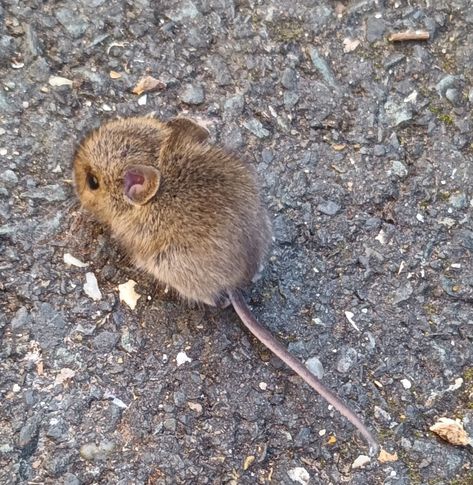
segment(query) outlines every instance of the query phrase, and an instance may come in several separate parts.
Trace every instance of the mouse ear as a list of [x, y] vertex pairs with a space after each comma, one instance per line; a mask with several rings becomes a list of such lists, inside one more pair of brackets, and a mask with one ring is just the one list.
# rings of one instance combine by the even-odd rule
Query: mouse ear
[[159, 189], [161, 176], [160, 175], [160, 171], [154, 167], [145, 165], [134, 165], [126, 167], [123, 177], [125, 198], [131, 203], [135, 205], [144, 205], [153, 198]]
[[210, 134], [209, 130], [195, 121], [189, 118], [185, 117], [177, 117], [168, 121], [165, 125], [172, 129], [172, 138], [175, 138], [177, 142], [179, 138], [185, 137], [190, 138], [197, 142], [204, 142], [209, 138]]

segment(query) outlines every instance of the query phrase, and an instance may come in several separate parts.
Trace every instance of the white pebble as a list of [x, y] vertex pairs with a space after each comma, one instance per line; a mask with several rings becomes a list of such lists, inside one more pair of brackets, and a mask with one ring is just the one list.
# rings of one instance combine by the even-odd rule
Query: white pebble
[[305, 363], [306, 366], [310, 371], [313, 374], [319, 379], [321, 380], [323, 378], [324, 372], [323, 366], [320, 360], [316, 357], [312, 357], [308, 359], [307, 359]]
[[138, 105], [143, 106], [147, 104], [147, 95], [145, 94], [139, 98], [138, 101]]
[[404, 388], [406, 389], [410, 389], [412, 387], [412, 383], [407, 379], [403, 379], [400, 381]]
[[263, 382], [260, 382], [259, 384], [259, 388], [264, 391], [267, 389], [267, 383]]
[[179, 352], [176, 357], [176, 362], [178, 367], [182, 365], [187, 362], [191, 362], [192, 360], [193, 359], [189, 358], [185, 352]]
[[376, 235], [375, 240], [377, 240], [382, 244], [384, 245], [386, 242], [386, 236], [385, 232], [381, 229], [377, 236]]
[[355, 460], [352, 465], [352, 469], [360, 468], [365, 466], [366, 465], [370, 462], [370, 457], [365, 455], [359, 455]]
[[306, 469], [302, 467], [296, 467], [294, 468], [289, 470], [288, 473], [289, 478], [294, 482], [296, 482], [302, 485], [306, 485], [309, 483], [310, 477], [310, 476]]
[[63, 257], [64, 262], [69, 265], [72, 265], [78, 267], [83, 268], [88, 266], [88, 263], [85, 263], [76, 258], [69, 253], [65, 253]]
[[83, 286], [84, 292], [91, 298], [96, 301], [101, 300], [102, 296], [100, 289], [98, 287], [98, 282], [93, 272], [87, 272], [86, 275], [86, 282]]

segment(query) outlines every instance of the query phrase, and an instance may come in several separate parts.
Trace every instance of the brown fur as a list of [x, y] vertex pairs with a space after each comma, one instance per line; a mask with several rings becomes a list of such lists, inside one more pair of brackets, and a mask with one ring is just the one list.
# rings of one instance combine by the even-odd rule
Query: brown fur
[[[121, 242], [136, 264], [176, 290], [187, 299], [214, 305], [227, 293], [245, 287], [256, 274], [268, 249], [271, 235], [269, 219], [262, 202], [254, 170], [246, 163], [207, 142], [208, 132], [191, 120], [180, 118], [164, 123], [152, 118], [129, 118], [108, 122], [90, 133], [82, 142], [76, 153], [74, 161], [74, 178], [76, 190], [84, 208], [93, 213], [98, 220], [109, 226], [114, 236]], [[124, 194], [124, 174], [128, 167], [142, 165], [154, 167], [160, 174], [159, 190], [145, 205], [131, 204]], [[91, 190], [87, 183], [87, 174], [95, 175], [99, 183], [98, 190]]]

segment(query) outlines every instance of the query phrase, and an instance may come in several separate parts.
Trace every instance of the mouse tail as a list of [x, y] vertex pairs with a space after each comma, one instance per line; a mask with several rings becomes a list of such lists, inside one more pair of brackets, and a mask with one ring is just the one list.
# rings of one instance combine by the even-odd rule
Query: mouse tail
[[253, 315], [244, 298], [240, 290], [235, 290], [228, 293], [231, 302], [236, 312], [248, 330], [306, 382], [310, 386], [354, 425], [364, 437], [370, 446], [370, 456], [378, 455], [379, 445], [377, 441], [355, 412], [350, 409], [346, 404], [342, 402], [338, 396], [329, 389], [310, 372], [304, 364], [293, 356], [273, 335], [270, 331], [260, 324]]

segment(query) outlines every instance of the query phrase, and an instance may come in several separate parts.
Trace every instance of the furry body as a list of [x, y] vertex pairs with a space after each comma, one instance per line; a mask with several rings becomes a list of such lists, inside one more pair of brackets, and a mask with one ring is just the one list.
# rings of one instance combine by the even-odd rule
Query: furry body
[[[129, 118], [109, 122], [88, 135], [77, 150], [74, 161], [74, 177], [76, 189], [83, 206], [111, 229], [112, 234], [120, 241], [137, 266], [152, 274], [160, 281], [174, 288], [184, 297], [190, 300], [215, 305], [230, 292], [247, 286], [256, 274], [267, 252], [271, 237], [269, 218], [262, 202], [254, 170], [245, 162], [206, 142], [207, 132], [189, 120], [180, 117], [165, 124], [153, 118]], [[160, 186], [155, 196], [145, 205], [130, 204], [123, 196], [123, 175], [127, 167], [136, 163], [149, 165], [158, 169], [161, 175]], [[92, 191], [87, 183], [87, 176], [90, 172], [98, 179], [99, 187]]]

